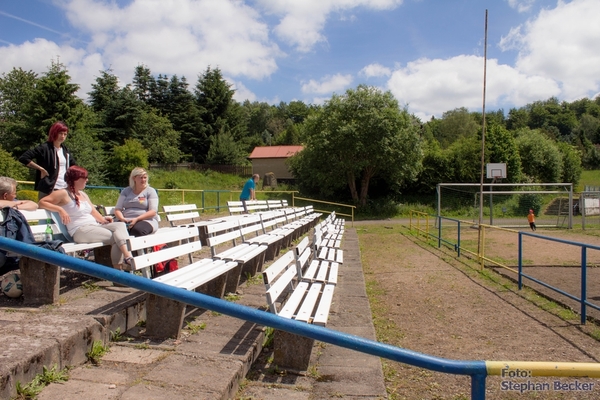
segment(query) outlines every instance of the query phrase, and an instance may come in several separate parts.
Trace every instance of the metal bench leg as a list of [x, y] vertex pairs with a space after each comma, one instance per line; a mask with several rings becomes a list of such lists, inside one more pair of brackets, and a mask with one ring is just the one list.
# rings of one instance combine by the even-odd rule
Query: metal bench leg
[[299, 371], [306, 371], [309, 366], [314, 340], [306, 337], [275, 329], [273, 342], [274, 344], [274, 364], [281, 368]]
[[56, 265], [44, 263], [44, 262], [26, 257], [21, 257], [19, 267], [20, 265], [21, 277], [23, 288], [24, 304], [30, 305], [39, 304], [53, 304], [58, 303], [59, 299], [60, 285], [60, 268]]
[[146, 300], [146, 335], [158, 338], [171, 338], [178, 339], [184, 318], [186, 305], [180, 302], [152, 294], [148, 294]]

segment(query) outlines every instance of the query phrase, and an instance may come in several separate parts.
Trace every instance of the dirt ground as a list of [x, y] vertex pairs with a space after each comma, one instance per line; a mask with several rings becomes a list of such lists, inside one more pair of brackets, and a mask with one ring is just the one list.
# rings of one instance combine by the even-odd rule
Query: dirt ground
[[[409, 235], [405, 227], [393, 223], [378, 225], [355, 223], [359, 236], [364, 271], [368, 289], [372, 295], [372, 308], [379, 340], [411, 350], [439, 357], [463, 360], [583, 362], [600, 362], [600, 344], [587, 333], [594, 332], [593, 324], [579, 325], [579, 316], [573, 313], [567, 321], [541, 309], [535, 302], [548, 303], [545, 299], [519, 291], [514, 283], [491, 271], [484, 278], [474, 270], [478, 265], [464, 256], [457, 260], [453, 251], [429, 246]], [[470, 378], [439, 373], [384, 360], [384, 370], [391, 399], [470, 399]], [[503, 378], [494, 376], [487, 378], [487, 399], [600, 399], [600, 380], [585, 378]], [[580, 295], [579, 268], [572, 267], [581, 255], [581, 250], [532, 238], [525, 238], [523, 250], [528, 272], [575, 295]], [[486, 256], [501, 259], [510, 265], [518, 253], [517, 234], [509, 232], [490, 233], [486, 240], [493, 244], [486, 247]], [[599, 268], [590, 268], [587, 275], [591, 282], [589, 296], [600, 299]], [[570, 240], [584, 239], [586, 243], [598, 242], [598, 238], [570, 232], [538, 231], [542, 235], [564, 235]], [[594, 383], [593, 391], [555, 390], [555, 381], [563, 384]], [[522, 392], [503, 389], [527, 382], [535, 384], [549, 383], [543, 391], [526, 390]], [[466, 244], [477, 240], [477, 230], [462, 235]], [[600, 263], [599, 254], [589, 254], [588, 263]]]

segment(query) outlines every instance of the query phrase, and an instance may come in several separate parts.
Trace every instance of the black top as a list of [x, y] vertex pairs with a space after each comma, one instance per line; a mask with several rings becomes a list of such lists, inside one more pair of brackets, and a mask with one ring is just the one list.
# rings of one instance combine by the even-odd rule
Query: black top
[[[35, 180], [35, 190], [45, 193], [51, 193], [56, 183], [58, 176], [59, 162], [53, 142], [46, 142], [32, 149], [26, 151], [19, 159], [22, 164], [26, 165], [33, 161], [48, 172], [49, 175], [43, 179], [41, 179], [41, 171], [36, 171]], [[73, 157], [66, 146], [60, 144], [66, 161], [67, 170], [70, 166], [77, 165]]]

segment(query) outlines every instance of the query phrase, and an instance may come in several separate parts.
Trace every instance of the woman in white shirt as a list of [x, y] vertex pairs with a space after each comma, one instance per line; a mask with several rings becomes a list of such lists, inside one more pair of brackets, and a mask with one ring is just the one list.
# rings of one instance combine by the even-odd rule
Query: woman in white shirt
[[129, 179], [129, 187], [125, 188], [120, 194], [115, 209], [115, 216], [120, 220], [127, 224], [130, 235], [138, 237], [154, 233], [158, 229], [159, 221], [158, 210], [159, 200], [156, 190], [148, 185], [148, 172], [143, 168], [137, 167], [132, 170]]
[[132, 256], [127, 247], [126, 241], [129, 236], [125, 224], [121, 222], [113, 222], [110, 216], [104, 217], [95, 208], [87, 195], [83, 190], [86, 185], [88, 173], [84, 168], [77, 166], [68, 167], [65, 177], [67, 189], [56, 190], [39, 201], [40, 208], [59, 213], [62, 222], [66, 225], [68, 232], [76, 243], [101, 242], [112, 245], [111, 256], [113, 266], [118, 269], [123, 269], [123, 264], [131, 265]]

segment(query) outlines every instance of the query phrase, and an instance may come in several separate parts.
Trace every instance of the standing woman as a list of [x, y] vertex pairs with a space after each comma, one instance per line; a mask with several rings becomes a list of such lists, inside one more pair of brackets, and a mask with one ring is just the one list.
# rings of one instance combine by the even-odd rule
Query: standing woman
[[158, 211], [159, 199], [156, 190], [148, 185], [148, 172], [143, 168], [137, 167], [132, 170], [129, 179], [129, 187], [125, 188], [120, 194], [115, 209], [115, 216], [121, 221], [127, 223], [130, 235], [135, 236], [143, 236], [154, 233], [158, 229], [159, 221]]
[[67, 148], [63, 143], [68, 135], [68, 128], [64, 122], [60, 121], [54, 123], [50, 128], [47, 142], [25, 152], [19, 159], [22, 164], [36, 171], [34, 188], [39, 192], [38, 196], [38, 200], [50, 194], [54, 190], [63, 189], [67, 187], [64, 176], [67, 170], [70, 166], [76, 165], [75, 160]]
[[77, 166], [68, 168], [65, 178], [67, 185], [67, 189], [56, 190], [39, 201], [40, 208], [59, 213], [62, 222], [66, 225], [68, 232], [76, 243], [84, 243], [101, 242], [112, 245], [111, 258], [113, 266], [117, 269], [123, 269], [123, 263], [130, 266], [132, 257], [127, 247], [126, 241], [129, 236], [125, 224], [121, 222], [113, 222], [110, 216], [103, 217], [93, 205], [87, 195], [83, 190], [86, 185], [88, 173], [84, 168]]

